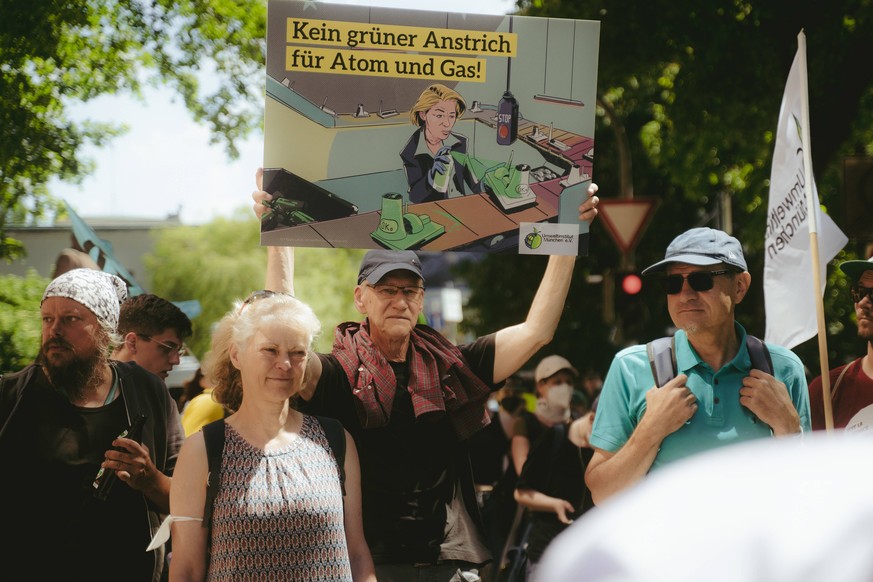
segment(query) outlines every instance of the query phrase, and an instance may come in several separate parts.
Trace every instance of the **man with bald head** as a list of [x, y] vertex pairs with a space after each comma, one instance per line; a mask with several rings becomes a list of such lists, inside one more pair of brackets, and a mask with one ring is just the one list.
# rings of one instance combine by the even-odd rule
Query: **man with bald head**
[[[164, 513], [168, 513], [170, 480], [183, 436], [177, 407], [159, 378], [136, 365], [109, 360], [116, 341], [120, 302], [127, 296], [126, 284], [117, 276], [82, 267], [66, 272], [50, 282], [41, 301], [42, 337], [36, 363], [0, 379], [0, 459], [7, 473], [0, 486], [0, 498], [5, 501], [7, 523], [16, 531], [4, 548], [8, 557], [33, 555], [36, 547], [50, 549], [50, 557], [26, 563], [28, 577], [35, 579], [67, 579], [159, 581], [165, 564], [163, 547], [149, 553], [145, 550]], [[117, 480], [105, 500], [94, 497], [94, 480], [101, 467], [116, 474]], [[138, 414], [146, 416], [141, 442], [120, 437]]]

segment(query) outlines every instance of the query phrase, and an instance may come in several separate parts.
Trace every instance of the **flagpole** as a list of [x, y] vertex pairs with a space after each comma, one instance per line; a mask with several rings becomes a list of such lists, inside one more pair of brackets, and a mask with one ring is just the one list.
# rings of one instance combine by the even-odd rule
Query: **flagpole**
[[808, 89], [805, 33], [802, 29], [798, 35], [799, 54], [801, 61], [800, 72], [802, 105], [801, 110], [802, 120], [801, 127], [804, 162], [804, 176], [809, 222], [810, 250], [811, 254], [818, 333], [818, 344], [820, 360], [823, 407], [826, 432], [833, 432], [833, 418], [825, 321], [823, 301], [821, 292], [822, 286], [820, 261], [817, 232], [818, 201], [814, 191], [814, 184], [812, 176], [811, 143], [809, 123]]

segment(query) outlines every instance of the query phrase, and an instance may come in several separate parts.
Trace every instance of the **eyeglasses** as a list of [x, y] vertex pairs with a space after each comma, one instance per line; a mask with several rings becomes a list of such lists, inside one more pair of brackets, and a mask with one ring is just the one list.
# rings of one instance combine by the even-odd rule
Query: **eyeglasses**
[[385, 285], [381, 284], [377, 285], [373, 285], [367, 284], [367, 287], [373, 289], [380, 298], [387, 301], [395, 299], [401, 291], [405, 300], [416, 303], [422, 301], [426, 289], [422, 286], [403, 286]]
[[859, 303], [866, 297], [873, 303], [873, 287], [866, 287], [858, 285], [852, 285], [850, 290], [852, 299], [854, 303]]
[[244, 300], [239, 309], [238, 314], [242, 313], [243, 309], [247, 306], [259, 300], [278, 295], [282, 295], [294, 298], [293, 294], [273, 291], [271, 290], [259, 290], [253, 292]]
[[137, 334], [137, 336], [145, 341], [148, 341], [156, 343], [164, 354], [168, 356], [174, 353], [181, 357], [187, 355], [188, 351], [185, 345], [178, 345], [171, 342], [163, 342], [147, 335], [141, 334]]
[[703, 271], [693, 272], [686, 275], [676, 274], [665, 276], [662, 281], [665, 291], [668, 295], [677, 294], [681, 292], [683, 286], [683, 282], [687, 279], [690, 286], [694, 291], [701, 292], [711, 290], [714, 285], [714, 277], [729, 274], [737, 271], [730, 269], [716, 271]]

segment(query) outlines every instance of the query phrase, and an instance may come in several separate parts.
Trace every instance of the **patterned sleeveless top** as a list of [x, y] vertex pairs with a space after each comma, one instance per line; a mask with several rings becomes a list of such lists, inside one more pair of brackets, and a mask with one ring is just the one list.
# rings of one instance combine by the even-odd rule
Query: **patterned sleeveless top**
[[337, 465], [322, 427], [315, 418], [305, 415], [299, 437], [295, 442], [282, 449], [266, 453], [250, 445], [229, 424], [225, 424], [225, 444], [221, 470], [221, 486], [214, 502], [210, 561], [207, 579], [211, 581], [253, 581], [282, 580], [331, 582], [352, 580], [343, 522], [343, 501]]

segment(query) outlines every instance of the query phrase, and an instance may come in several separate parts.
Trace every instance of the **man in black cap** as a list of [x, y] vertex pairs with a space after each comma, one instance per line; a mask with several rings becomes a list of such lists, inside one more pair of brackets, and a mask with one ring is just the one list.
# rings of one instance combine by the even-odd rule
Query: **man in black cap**
[[[848, 364], [829, 370], [830, 380], [833, 423], [834, 428], [847, 428], [851, 430], [868, 430], [873, 419], [873, 257], [867, 260], [852, 260], [841, 263], [840, 268], [846, 275], [850, 283], [850, 290], [856, 314], [858, 337], [867, 342], [867, 351], [865, 355]], [[825, 423], [821, 378], [820, 376], [811, 381], [809, 388], [813, 430], [822, 430], [826, 428]]]
[[[469, 459], [466, 439], [489, 422], [486, 404], [489, 395], [553, 337], [568, 292], [575, 260], [574, 256], [552, 256], [525, 321], [457, 347], [432, 328], [418, 323], [424, 300], [425, 283], [419, 258], [413, 251], [372, 250], [363, 258], [354, 292], [355, 307], [366, 318], [360, 323], [346, 322], [336, 327], [333, 352], [310, 358], [301, 408], [304, 412], [338, 418], [355, 439], [360, 456], [364, 529], [380, 582], [407, 581], [420, 579], [471, 582], [479, 579], [476, 571], [493, 558], [484, 542]], [[287, 247], [268, 247], [267, 287], [275, 291], [292, 291], [293, 250]], [[596, 186], [589, 188], [590, 198], [580, 208], [580, 220], [593, 220], [597, 213]], [[254, 194], [256, 214], [269, 194], [257, 190]]]
[[649, 472], [665, 464], [711, 448], [751, 439], [799, 433], [810, 428], [808, 395], [804, 368], [797, 355], [784, 347], [766, 344], [772, 361], [772, 374], [752, 368], [745, 330], [734, 319], [735, 308], [744, 298], [752, 282], [739, 240], [722, 231], [708, 228], [694, 228], [676, 237], [667, 248], [665, 258], [644, 270], [643, 275], [662, 273], [669, 313], [676, 329], [673, 347], [676, 377], [657, 389], [645, 344], [625, 348], [615, 356], [603, 386], [590, 442], [595, 451], [586, 471], [586, 482], [596, 504], [639, 481]]

